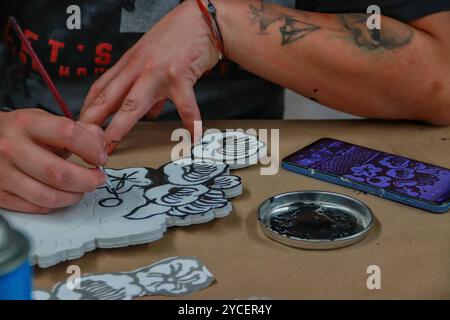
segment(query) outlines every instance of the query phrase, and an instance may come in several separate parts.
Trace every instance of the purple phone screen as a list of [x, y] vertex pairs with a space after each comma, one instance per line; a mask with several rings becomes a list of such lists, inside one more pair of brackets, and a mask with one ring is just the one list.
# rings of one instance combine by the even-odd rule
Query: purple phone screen
[[420, 162], [395, 155], [331, 139], [324, 138], [284, 159], [288, 162], [337, 176], [344, 177], [349, 180], [369, 185], [375, 187], [387, 189], [405, 195], [440, 204], [447, 202], [450, 197], [450, 170], [440, 167]]

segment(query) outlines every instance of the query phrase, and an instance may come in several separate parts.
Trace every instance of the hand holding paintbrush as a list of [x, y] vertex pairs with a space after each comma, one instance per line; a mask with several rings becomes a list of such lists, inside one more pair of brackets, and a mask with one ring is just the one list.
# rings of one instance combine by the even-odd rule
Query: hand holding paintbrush
[[[37, 68], [47, 86], [52, 93], [59, 107], [66, 117], [73, 120], [74, 118], [69, 109], [62, 96], [57, 89], [37, 55], [32, 47], [30, 43], [26, 38], [20, 26], [14, 17], [9, 17], [8, 26], [12, 27], [18, 35], [21, 40], [24, 44], [26, 48]], [[115, 189], [103, 167], [103, 163], [98, 167], [106, 177], [106, 182], [108, 189], [113, 192], [116, 197], [119, 197]]]
[[[98, 167], [106, 163], [108, 156], [105, 149], [105, 138], [103, 130], [97, 126], [89, 124], [78, 123], [70, 119], [71, 115], [67, 107], [64, 112], [65, 104], [43, 68], [27, 40], [23, 40], [26, 44], [27, 50], [44, 79], [67, 118], [53, 115], [38, 109], [26, 109], [9, 112], [0, 112], [0, 177], [0, 207], [15, 211], [39, 213], [43, 213], [75, 204], [83, 198], [84, 193], [92, 191], [105, 183], [106, 177], [102, 170], [85, 168], [64, 159], [71, 153], [75, 154], [86, 162]], [[21, 31], [12, 18], [9, 27]], [[22, 40], [23, 33], [17, 32]]]

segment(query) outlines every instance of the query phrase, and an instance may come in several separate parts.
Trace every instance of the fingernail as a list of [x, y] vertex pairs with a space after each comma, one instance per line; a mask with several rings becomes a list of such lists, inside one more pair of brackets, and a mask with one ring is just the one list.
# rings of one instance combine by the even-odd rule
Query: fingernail
[[101, 156], [99, 160], [99, 164], [102, 165], [106, 164], [107, 160], [108, 160], [108, 156], [107, 152], [104, 152]]

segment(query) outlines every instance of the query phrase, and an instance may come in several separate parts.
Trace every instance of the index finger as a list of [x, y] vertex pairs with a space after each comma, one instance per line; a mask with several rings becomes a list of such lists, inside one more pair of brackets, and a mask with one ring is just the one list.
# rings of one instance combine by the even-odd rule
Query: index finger
[[128, 61], [128, 58], [132, 51], [129, 50], [115, 63], [113, 67], [108, 70], [99, 78], [94, 82], [90, 88], [88, 93], [85, 98], [83, 105], [80, 112], [80, 117], [82, 118], [86, 110], [91, 107], [91, 105], [98, 96], [103, 90], [110, 82], [112, 80], [119, 74]]
[[139, 77], [124, 100], [121, 106], [113, 117], [111, 122], [105, 131], [107, 139], [107, 144], [111, 145], [109, 149], [113, 146], [110, 143], [117, 144], [149, 110], [154, 105], [155, 99], [156, 84], [158, 81], [157, 75], [145, 74], [143, 76]]
[[43, 144], [63, 149], [75, 154], [88, 163], [97, 166], [102, 165], [107, 161], [106, 146], [105, 140], [100, 138], [100, 136], [92, 133], [84, 128], [79, 124], [69, 119], [56, 116], [46, 116], [46, 118], [31, 125], [27, 129], [29, 134]]

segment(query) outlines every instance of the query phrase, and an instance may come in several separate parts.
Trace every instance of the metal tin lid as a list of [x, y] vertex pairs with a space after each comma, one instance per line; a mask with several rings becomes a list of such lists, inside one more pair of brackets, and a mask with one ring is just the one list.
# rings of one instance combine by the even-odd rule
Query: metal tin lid
[[286, 245], [307, 249], [333, 249], [348, 246], [362, 240], [373, 226], [374, 217], [370, 208], [360, 201], [345, 195], [322, 191], [299, 191], [277, 195], [266, 200], [259, 207], [258, 219], [265, 234], [271, 238]]
[[0, 276], [1, 276], [10, 272], [23, 263], [28, 257], [30, 247], [29, 242], [25, 236], [21, 233], [11, 228], [7, 222], [4, 218], [0, 216]]

